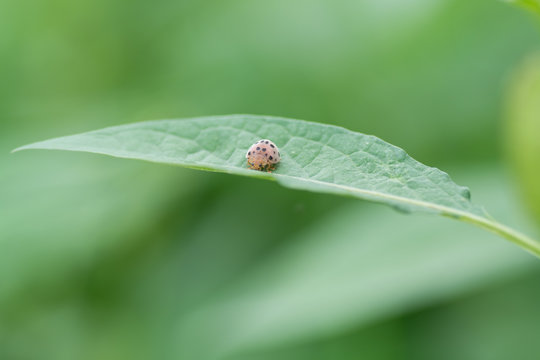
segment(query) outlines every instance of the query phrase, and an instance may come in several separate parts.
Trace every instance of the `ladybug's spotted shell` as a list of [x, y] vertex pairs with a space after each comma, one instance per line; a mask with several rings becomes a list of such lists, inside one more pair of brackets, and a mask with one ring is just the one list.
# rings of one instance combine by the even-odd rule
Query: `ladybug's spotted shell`
[[279, 150], [275, 144], [271, 141], [267, 139], [262, 139], [251, 146], [247, 152], [246, 157], [249, 168], [259, 170], [269, 170], [273, 169], [276, 164], [280, 162], [280, 154]]

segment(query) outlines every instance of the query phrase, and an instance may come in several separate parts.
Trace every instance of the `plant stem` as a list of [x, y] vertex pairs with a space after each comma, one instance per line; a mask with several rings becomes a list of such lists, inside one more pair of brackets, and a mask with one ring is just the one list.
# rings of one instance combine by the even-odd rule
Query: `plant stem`
[[540, 258], [540, 242], [537, 241], [528, 236], [502, 224], [479, 216], [475, 216], [470, 214], [460, 216], [460, 220], [479, 226], [505, 238], [532, 254]]

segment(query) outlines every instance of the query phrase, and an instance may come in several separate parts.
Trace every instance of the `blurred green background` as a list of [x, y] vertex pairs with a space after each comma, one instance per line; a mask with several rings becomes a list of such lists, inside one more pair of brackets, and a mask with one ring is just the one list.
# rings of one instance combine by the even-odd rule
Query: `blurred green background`
[[[333, 0], [132, 1], [4, 0], [0, 2], [0, 359], [540, 359], [540, 261], [504, 240], [468, 225], [424, 215], [406, 216], [380, 206], [355, 200], [283, 189], [271, 182], [78, 153], [42, 152], [9, 153], [14, 147], [51, 137], [141, 120], [237, 113], [269, 114], [334, 124], [378, 136], [405, 149], [414, 158], [449, 172], [457, 183], [471, 187], [474, 202], [484, 205], [497, 219], [539, 238], [540, 217], [540, 141], [540, 60], [532, 55], [540, 49], [539, 19], [518, 8], [497, 0]], [[262, 208], [280, 224], [271, 228], [252, 210]]]

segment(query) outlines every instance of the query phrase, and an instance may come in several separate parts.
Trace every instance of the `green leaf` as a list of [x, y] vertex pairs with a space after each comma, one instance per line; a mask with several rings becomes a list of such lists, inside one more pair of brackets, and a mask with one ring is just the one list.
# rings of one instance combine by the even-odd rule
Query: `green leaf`
[[[387, 143], [376, 137], [350, 131], [340, 127], [291, 119], [250, 115], [231, 115], [199, 118], [151, 121], [112, 127], [80, 134], [52, 139], [24, 146], [14, 150], [35, 149], [48, 149], [91, 152], [125, 158], [135, 159], [275, 180], [282, 185], [290, 188], [352, 196], [363, 199], [383, 203], [404, 211], [426, 211], [472, 223], [497, 233], [540, 257], [540, 243], [501, 224], [494, 221], [479, 207], [471, 203], [469, 190], [454, 183], [447, 174], [437, 169], [426, 166], [408, 156], [404, 150]], [[261, 138], [272, 139], [281, 150], [282, 160], [275, 173], [265, 173], [246, 169], [245, 153], [250, 145]]]

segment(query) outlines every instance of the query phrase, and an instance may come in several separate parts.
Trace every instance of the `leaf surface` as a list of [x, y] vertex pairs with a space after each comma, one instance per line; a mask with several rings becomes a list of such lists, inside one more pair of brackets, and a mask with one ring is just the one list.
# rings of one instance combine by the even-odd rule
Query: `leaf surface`
[[[229, 173], [275, 180], [284, 186], [297, 189], [346, 195], [386, 204], [404, 211], [425, 211], [448, 216], [476, 224], [500, 234], [535, 254], [540, 254], [540, 244], [490, 219], [482, 209], [471, 202], [469, 190], [454, 183], [445, 172], [426, 166], [407, 155], [405, 151], [376, 137], [351, 131], [340, 127], [285, 118], [250, 115], [230, 115], [198, 118], [150, 121], [112, 127], [80, 134], [52, 139], [24, 146], [15, 150], [34, 149], [49, 149], [92, 152], [113, 156]], [[275, 172], [267, 173], [247, 169], [245, 154], [250, 145], [262, 138], [272, 139], [280, 149], [282, 159]]]
[[[370, 200], [385, 202], [405, 210], [420, 209], [439, 212], [446, 207], [478, 214], [483, 212], [470, 202], [468, 189], [455, 184], [446, 173], [434, 168], [428, 167], [414, 160], [401, 149], [385, 142], [376, 137], [353, 132], [339, 127], [290, 119], [245, 115], [236, 115], [180, 120], [165, 120], [144, 122], [112, 127], [76, 135], [52, 139], [28, 145], [18, 149], [50, 149], [92, 152], [114, 156], [244, 175], [272, 178], [285, 186], [315, 191], [346, 194]], [[247, 170], [245, 154], [250, 145], [262, 138], [272, 139], [278, 146], [282, 154], [282, 160], [274, 174]]]

